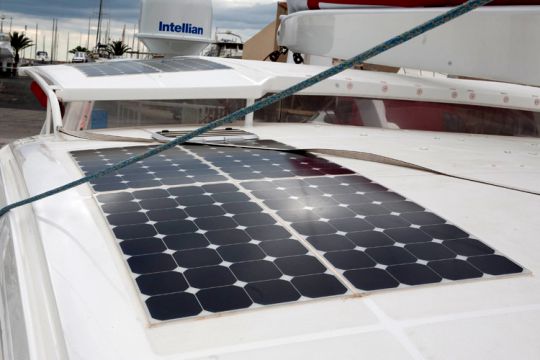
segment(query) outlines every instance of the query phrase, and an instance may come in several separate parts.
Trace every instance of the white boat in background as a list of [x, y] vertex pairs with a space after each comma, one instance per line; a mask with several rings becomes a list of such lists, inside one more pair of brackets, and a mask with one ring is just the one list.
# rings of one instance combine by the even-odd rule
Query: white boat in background
[[[538, 87], [478, 80], [347, 70], [244, 119], [109, 175], [26, 206], [16, 208], [0, 218], [0, 316], [2, 359], [176, 360], [181, 359], [539, 359], [540, 349], [536, 334], [540, 331], [540, 255], [538, 211], [540, 207], [540, 91]], [[323, 66], [202, 57], [179, 58], [33, 67], [22, 70], [33, 79], [36, 96], [48, 104], [42, 134], [15, 142], [0, 149], [0, 207], [67, 183], [150, 148], [327, 69]], [[285, 18], [280, 38], [302, 37], [287, 24], [302, 11]]]
[[2, 72], [6, 72], [8, 69], [7, 64], [13, 62], [14, 60], [14, 54], [12, 48], [10, 44], [10, 39], [8, 34], [0, 33], [0, 63]]
[[44, 63], [49, 61], [49, 57], [47, 52], [45, 51], [37, 51], [36, 54], [36, 61], [40, 62], [40, 63], [44, 64]]
[[207, 47], [203, 53], [204, 56], [219, 57], [232, 58], [241, 59], [243, 54], [243, 47], [244, 45], [241, 36], [230, 31], [225, 31], [223, 32], [217, 32], [215, 36], [215, 41]]

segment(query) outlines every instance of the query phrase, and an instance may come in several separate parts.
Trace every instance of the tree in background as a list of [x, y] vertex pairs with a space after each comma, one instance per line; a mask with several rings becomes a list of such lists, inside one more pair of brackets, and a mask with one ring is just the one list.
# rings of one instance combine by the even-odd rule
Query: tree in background
[[17, 67], [20, 60], [19, 52], [24, 49], [29, 47], [33, 45], [31, 40], [23, 33], [19, 34], [18, 32], [11, 32], [10, 35], [10, 42], [11, 46], [15, 52], [13, 71], [13, 75], [17, 75]]
[[121, 41], [115, 41], [111, 42], [108, 46], [108, 52], [114, 56], [122, 56], [128, 51], [132, 49]]
[[89, 50], [85, 47], [81, 47], [80, 45], [76, 47], [70, 50], [69, 49], [69, 53], [74, 54], [77, 52], [82, 52], [89, 53]]

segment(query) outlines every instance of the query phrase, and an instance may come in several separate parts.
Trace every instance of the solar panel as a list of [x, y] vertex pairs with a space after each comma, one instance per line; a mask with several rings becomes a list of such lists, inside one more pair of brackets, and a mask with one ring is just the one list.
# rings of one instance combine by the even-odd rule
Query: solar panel
[[121, 75], [130, 75], [160, 73], [198, 71], [219, 70], [230, 69], [230, 67], [208, 60], [196, 58], [181, 58], [145, 60], [136, 60], [114, 61], [98, 63], [72, 64], [73, 67], [80, 71], [88, 77], [116, 76]]
[[[218, 312], [246, 308], [255, 304], [266, 305], [300, 300], [301, 296], [311, 298], [344, 294], [347, 290], [316, 257], [271, 216], [237, 187], [226, 182], [197, 186], [172, 187], [167, 189], [138, 190], [131, 192], [117, 192], [96, 196], [127, 259], [142, 294], [149, 297], [146, 301], [151, 316], [159, 321], [198, 315], [207, 312]], [[275, 251], [284, 241], [287, 246]]]
[[351, 170], [342, 167], [327, 160], [309, 154], [303, 155], [296, 154], [285, 151], [272, 151], [256, 149], [234, 148], [227, 147], [219, 148], [213, 148], [209, 146], [196, 146], [194, 145], [185, 147], [198, 155], [234, 179], [239, 180], [273, 178], [284, 178], [298, 176], [334, 175], [341, 174], [354, 174]]
[[[156, 187], [164, 185], [171, 185], [192, 184], [198, 182], [211, 182], [226, 181], [225, 177], [219, 174], [217, 170], [213, 169], [209, 165], [180, 149], [175, 148], [116, 172], [91, 182], [92, 187], [98, 192], [120, 190], [131, 188], [141, 188]], [[133, 147], [131, 148], [101, 149], [72, 153], [81, 168], [85, 173], [91, 173], [114, 163], [149, 150], [149, 147]]]
[[[345, 294], [519, 273], [523, 272], [523, 268], [466, 232], [412, 201], [339, 165], [313, 155], [271, 150], [190, 145], [170, 150], [91, 184], [97, 199], [133, 275], [150, 316], [156, 322], [249, 308]], [[71, 153], [86, 174], [104, 166], [149, 149], [148, 146], [80, 151]]]
[[523, 272], [522, 268], [467, 233], [438, 216], [398, 194], [361, 176], [356, 175], [348, 176], [342, 176], [279, 180], [241, 182], [242, 186], [248, 190], [294, 229], [315, 248], [359, 290], [368, 291], [407, 286], [476, 278], [486, 276]]

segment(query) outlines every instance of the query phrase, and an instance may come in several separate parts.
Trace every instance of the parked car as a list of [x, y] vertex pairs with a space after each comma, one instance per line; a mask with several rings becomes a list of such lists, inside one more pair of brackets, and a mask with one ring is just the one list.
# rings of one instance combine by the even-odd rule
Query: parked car
[[88, 62], [88, 56], [86, 52], [76, 52], [73, 57], [72, 60], [73, 63], [84, 63]]
[[42, 63], [48, 62], [49, 60], [48, 53], [45, 51], [37, 51], [36, 54], [36, 60]]

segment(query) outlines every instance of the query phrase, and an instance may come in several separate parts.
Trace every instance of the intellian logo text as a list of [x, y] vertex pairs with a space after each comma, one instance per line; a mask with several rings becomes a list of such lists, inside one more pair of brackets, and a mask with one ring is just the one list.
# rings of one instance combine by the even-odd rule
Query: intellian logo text
[[190, 34], [203, 35], [204, 29], [201, 27], [191, 26], [193, 25], [188, 23], [176, 24], [172, 22], [169, 24], [164, 24], [161, 20], [159, 23], [159, 28], [158, 30], [162, 32], [169, 32], [186, 33]]

